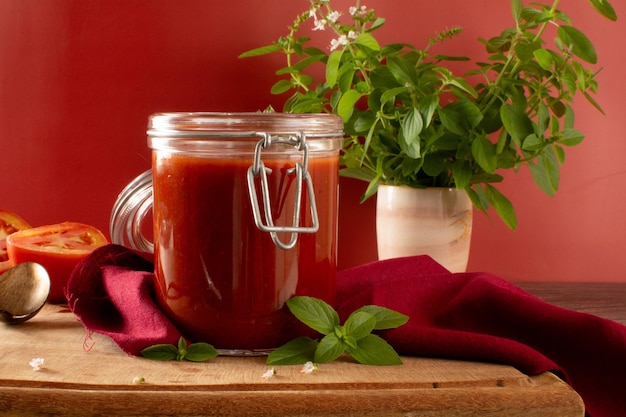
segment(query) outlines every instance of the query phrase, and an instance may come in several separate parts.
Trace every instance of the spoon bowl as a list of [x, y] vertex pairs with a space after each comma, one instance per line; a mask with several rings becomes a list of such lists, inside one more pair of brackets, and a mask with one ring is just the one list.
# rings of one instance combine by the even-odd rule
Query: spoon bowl
[[39, 264], [34, 262], [23, 262], [11, 268], [0, 276], [0, 320], [10, 324], [16, 324], [21, 323], [35, 316], [41, 309], [44, 305], [48, 297], [50, 290], [50, 280], [47, 272], [45, 268]]

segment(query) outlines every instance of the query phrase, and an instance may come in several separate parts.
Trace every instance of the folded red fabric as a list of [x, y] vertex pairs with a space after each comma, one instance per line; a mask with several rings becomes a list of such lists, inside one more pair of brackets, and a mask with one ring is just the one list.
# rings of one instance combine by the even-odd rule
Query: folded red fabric
[[[511, 365], [530, 375], [552, 370], [563, 376], [582, 397], [589, 415], [596, 417], [626, 416], [626, 326], [591, 315], [571, 311], [548, 304], [506, 281], [488, 273], [451, 273], [427, 256], [420, 256], [380, 261], [343, 271], [338, 274], [338, 312], [344, 318], [356, 308], [369, 304], [384, 306], [405, 313], [411, 318], [405, 326], [385, 332], [383, 336], [400, 354], [494, 362]], [[88, 330], [108, 335], [128, 354], [137, 355], [141, 349], [156, 343], [176, 343], [180, 334], [154, 302], [151, 257], [116, 245], [109, 245], [95, 251], [76, 268], [68, 284], [67, 293], [69, 306]]]

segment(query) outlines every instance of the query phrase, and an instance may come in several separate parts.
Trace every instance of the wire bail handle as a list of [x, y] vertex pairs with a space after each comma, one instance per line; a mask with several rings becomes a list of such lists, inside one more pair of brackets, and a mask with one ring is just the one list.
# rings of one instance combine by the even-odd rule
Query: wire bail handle
[[[308, 171], [308, 146], [305, 135], [301, 132], [286, 137], [277, 135], [273, 136], [266, 132], [260, 132], [255, 134], [261, 137], [255, 148], [254, 160], [247, 172], [248, 187], [255, 223], [258, 229], [264, 232], [269, 232], [274, 244], [281, 249], [292, 249], [296, 244], [299, 233], [316, 233], [319, 229], [319, 222], [313, 187], [310, 175]], [[290, 144], [303, 153], [302, 161], [296, 162], [294, 168], [287, 169], [287, 174], [296, 176], [295, 189], [295, 203], [291, 226], [279, 226], [275, 225], [272, 213], [268, 181], [268, 175], [272, 173], [271, 169], [266, 167], [261, 157], [262, 151], [266, 150], [276, 143]], [[300, 217], [302, 202], [303, 181], [306, 186], [306, 191], [309, 197], [312, 226], [300, 226]], [[264, 220], [260, 207], [255, 179], [260, 176], [261, 196], [263, 202]], [[285, 243], [279, 238], [278, 233], [291, 233], [289, 242]]]

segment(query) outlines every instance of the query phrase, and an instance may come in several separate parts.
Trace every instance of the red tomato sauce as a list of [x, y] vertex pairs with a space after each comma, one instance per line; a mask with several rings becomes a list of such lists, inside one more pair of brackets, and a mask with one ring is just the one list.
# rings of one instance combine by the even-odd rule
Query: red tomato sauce
[[[161, 305], [187, 338], [195, 342], [206, 342], [223, 349], [262, 349], [275, 348], [298, 336], [312, 334], [287, 309], [284, 302], [295, 295], [307, 295], [325, 300], [332, 305], [335, 299], [336, 251], [338, 188], [337, 177], [338, 157], [310, 157], [308, 169], [314, 185], [320, 228], [316, 234], [299, 234], [296, 246], [288, 250], [277, 248], [268, 233], [260, 231], [254, 223], [246, 177], [252, 158], [203, 158], [174, 154], [161, 156], [155, 151], [153, 159], [155, 262], [157, 297]], [[294, 176], [285, 171], [294, 166], [294, 161], [264, 158], [265, 165], [273, 170], [269, 178], [273, 214], [276, 225], [292, 225]], [[309, 198], [303, 192], [302, 224], [311, 225]], [[281, 239], [287, 243], [289, 235], [281, 234]]]

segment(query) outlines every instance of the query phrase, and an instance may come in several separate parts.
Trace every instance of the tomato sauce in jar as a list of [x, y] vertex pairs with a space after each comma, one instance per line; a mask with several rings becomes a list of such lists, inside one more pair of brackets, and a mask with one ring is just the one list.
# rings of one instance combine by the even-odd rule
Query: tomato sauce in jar
[[[225, 114], [215, 113], [152, 115], [148, 141], [153, 151], [152, 172], [155, 270], [157, 301], [188, 340], [207, 342], [219, 349], [242, 350], [259, 350], [275, 348], [301, 335], [312, 335], [286, 308], [285, 301], [296, 295], [313, 296], [334, 304], [335, 292], [338, 189], [338, 156], [342, 135], [341, 120], [331, 115], [290, 115], [274, 113]], [[299, 180], [294, 167], [299, 163], [309, 175], [308, 180]], [[260, 229], [258, 223], [280, 228], [273, 234]], [[265, 138], [280, 139], [267, 147], [259, 146]], [[255, 220], [254, 198], [261, 212]], [[302, 133], [306, 140], [293, 144]], [[308, 152], [306, 158], [302, 149], [304, 142]], [[262, 171], [266, 172], [265, 186], [262, 180]]]

